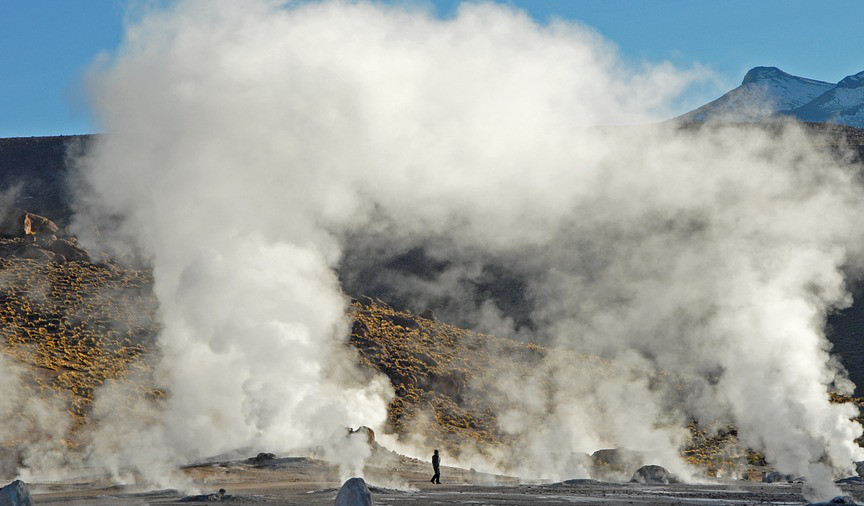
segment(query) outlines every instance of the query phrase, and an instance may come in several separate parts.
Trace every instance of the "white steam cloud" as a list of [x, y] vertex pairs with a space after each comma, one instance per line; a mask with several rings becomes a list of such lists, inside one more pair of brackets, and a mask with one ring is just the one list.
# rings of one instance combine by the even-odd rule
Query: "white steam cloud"
[[[303, 3], [190, 1], [145, 16], [128, 30], [122, 50], [94, 74], [94, 102], [107, 130], [83, 163], [90, 191], [76, 220], [83, 241], [94, 224], [118, 247], [131, 244], [153, 266], [163, 328], [161, 376], [171, 392], [155, 430], [142, 434], [174, 460], [250, 445], [285, 450], [324, 443], [348, 426], [382, 427], [390, 391], [386, 379], [360, 374], [343, 344], [347, 335], [346, 300], [335, 272], [347, 247], [398, 251], [421, 245], [450, 266], [428, 282], [402, 287], [408, 297], [429, 298], [494, 262], [523, 277], [536, 329], [521, 335], [605, 358], [619, 371], [598, 377], [569, 364], [545, 363], [533, 381], [502, 379], [511, 395], [499, 412], [504, 428], [520, 438], [520, 470], [554, 478], [575, 472], [568, 454], [615, 446], [652, 451], [662, 463], [685, 473], [675, 456], [685, 417], [735, 421], [743, 439], [785, 471], [826, 478], [862, 458], [851, 408], [828, 403], [827, 391], [848, 383], [830, 364], [823, 328], [826, 311], [848, 303], [842, 269], [857, 268], [861, 258], [858, 220], [864, 210], [862, 187], [849, 169], [822, 152], [797, 126], [781, 126], [774, 132], [718, 127], [686, 132], [669, 127], [597, 127], [603, 125], [644, 123], [664, 117], [667, 105], [704, 72], [661, 64], [634, 69], [620, 62], [613, 47], [587, 28], [562, 21], [540, 26], [521, 12], [491, 4], [464, 5], [454, 19], [440, 20], [425, 12], [362, 2]], [[660, 388], [630, 370], [680, 374], [687, 387], [678, 392]], [[498, 330], [514, 324], [487, 301], [476, 306], [476, 320]], [[542, 380], [556, 386], [546, 402], [537, 402]]]

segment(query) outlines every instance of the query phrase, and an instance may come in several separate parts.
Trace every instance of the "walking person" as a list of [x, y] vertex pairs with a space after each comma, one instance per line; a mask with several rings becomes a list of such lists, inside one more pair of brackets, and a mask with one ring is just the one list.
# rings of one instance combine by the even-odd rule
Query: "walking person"
[[439, 451], [435, 448], [432, 459], [432, 463], [434, 474], [430, 481], [431, 483], [440, 484], [440, 462]]

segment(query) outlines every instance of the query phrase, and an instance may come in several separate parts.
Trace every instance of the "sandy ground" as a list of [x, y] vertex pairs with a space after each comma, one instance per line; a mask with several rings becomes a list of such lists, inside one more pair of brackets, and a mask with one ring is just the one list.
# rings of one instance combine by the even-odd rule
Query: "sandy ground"
[[[442, 467], [442, 485], [432, 485], [428, 480], [432, 473], [427, 463], [395, 455], [387, 460], [367, 467], [365, 473], [368, 483], [389, 485], [372, 487], [374, 504], [443, 505], [519, 505], [628, 504], [661, 505], [684, 504], [704, 505], [805, 504], [800, 483], [760, 483], [737, 481], [695, 485], [682, 484], [657, 486], [578, 480], [554, 484], [522, 484], [517, 479], [446, 467]], [[216, 493], [222, 487], [232, 499], [230, 504], [333, 505], [340, 482], [337, 469], [320, 460], [302, 457], [283, 457], [256, 464], [245, 460], [211, 462], [187, 467], [182, 471], [202, 494]], [[196, 504], [182, 501], [189, 494], [175, 490], [143, 491], [132, 487], [108, 485], [103, 479], [84, 479], [73, 482], [29, 484], [36, 505], [137, 505]], [[848, 496], [864, 498], [864, 483], [840, 485]]]

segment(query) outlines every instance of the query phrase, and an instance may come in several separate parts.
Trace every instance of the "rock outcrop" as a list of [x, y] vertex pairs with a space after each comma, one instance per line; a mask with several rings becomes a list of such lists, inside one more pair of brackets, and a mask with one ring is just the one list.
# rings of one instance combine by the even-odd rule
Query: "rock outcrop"
[[354, 478], [347, 480], [341, 487], [335, 499], [335, 506], [369, 506], [373, 505], [373, 501], [371, 493], [364, 480], [361, 478]]
[[8, 208], [0, 217], [0, 236], [13, 238], [18, 237], [54, 235], [59, 231], [59, 226], [47, 218], [16, 208]]
[[762, 478], [762, 482], [769, 483], [784, 483], [803, 482], [804, 478], [796, 475], [782, 473], [777, 471], [771, 471], [763, 474]]
[[10, 484], [0, 489], [0, 506], [32, 506], [33, 502], [26, 484], [20, 480], [16, 480]]
[[356, 429], [348, 428], [348, 436], [350, 437], [356, 434], [361, 437], [365, 436], [367, 443], [370, 448], [374, 450], [377, 446], [377, 444], [374, 431], [370, 428], [365, 426], [361, 426]]
[[258, 466], [262, 466], [272, 462], [277, 457], [272, 453], [260, 452], [254, 457], [247, 459], [248, 463]]
[[48, 218], [15, 208], [10, 208], [0, 213], [0, 237], [9, 240], [15, 246], [3, 248], [5, 253], [22, 258], [40, 261], [52, 261], [60, 263], [68, 261], [89, 261], [90, 258], [86, 251], [78, 247], [75, 237], [68, 237], [58, 238], [59, 226]]
[[634, 483], [658, 485], [668, 485], [672, 483], [677, 483], [679, 480], [665, 469], [661, 466], [655, 465], [646, 465], [639, 468], [634, 474], [630, 481], [630, 482]]

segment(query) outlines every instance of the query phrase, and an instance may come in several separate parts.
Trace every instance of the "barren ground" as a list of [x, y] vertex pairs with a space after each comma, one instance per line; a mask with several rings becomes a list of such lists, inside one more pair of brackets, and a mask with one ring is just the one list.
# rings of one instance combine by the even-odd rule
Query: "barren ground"
[[[430, 472], [426, 463], [404, 457], [395, 457], [386, 464], [365, 468], [367, 483], [402, 483], [402, 490], [372, 487], [375, 504], [456, 505], [509, 505], [634, 504], [669, 505], [674, 504], [735, 505], [768, 504], [805, 504], [800, 483], [765, 483], [737, 481], [657, 486], [584, 480], [574, 480], [563, 483], [523, 483], [513, 478], [448, 467], [442, 468], [442, 486], [428, 483]], [[211, 494], [223, 487], [232, 498], [231, 504], [332, 505], [340, 484], [337, 469], [320, 460], [303, 457], [281, 457], [258, 465], [242, 460], [214, 462], [190, 466], [182, 470], [201, 494]], [[189, 495], [176, 490], [145, 491], [121, 486], [111, 486], [106, 479], [85, 478], [77, 481], [29, 484], [36, 504], [50, 505], [132, 505], [187, 504], [181, 500]], [[840, 485], [846, 494], [855, 497], [864, 497], [864, 483]]]

